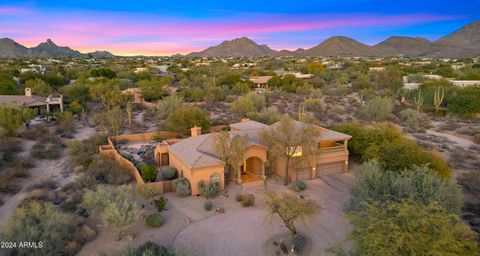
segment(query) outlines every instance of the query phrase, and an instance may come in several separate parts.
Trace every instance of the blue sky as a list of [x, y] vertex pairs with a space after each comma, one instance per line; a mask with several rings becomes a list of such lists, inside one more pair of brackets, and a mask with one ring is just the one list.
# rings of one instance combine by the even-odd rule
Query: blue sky
[[0, 37], [9, 37], [28, 46], [33, 46], [49, 37], [60, 45], [68, 45], [81, 51], [100, 50], [108, 50], [118, 54], [136, 54], [165, 55], [195, 51], [236, 37], [247, 36], [260, 43], [267, 44], [275, 49], [310, 48], [331, 36], [340, 35], [348, 36], [368, 44], [375, 44], [393, 35], [412, 36], [419, 36], [434, 40], [452, 32], [473, 21], [480, 20], [480, 1], [467, 0], [447, 1], [401, 1], [397, 0], [389, 1], [368, 0], [360, 1], [249, 1], [150, 1], [67, 1], [47, 0], [45, 1], [0, 1]]

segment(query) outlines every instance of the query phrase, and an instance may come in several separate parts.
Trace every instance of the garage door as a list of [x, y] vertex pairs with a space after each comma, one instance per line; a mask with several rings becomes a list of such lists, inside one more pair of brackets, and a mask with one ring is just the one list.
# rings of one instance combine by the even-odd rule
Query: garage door
[[311, 179], [311, 168], [304, 168], [297, 170], [297, 180], [307, 180]]
[[342, 173], [343, 171], [344, 165], [344, 161], [338, 161], [340, 162], [326, 163], [322, 164], [318, 164], [316, 168], [317, 177], [323, 176], [326, 175], [338, 173]]

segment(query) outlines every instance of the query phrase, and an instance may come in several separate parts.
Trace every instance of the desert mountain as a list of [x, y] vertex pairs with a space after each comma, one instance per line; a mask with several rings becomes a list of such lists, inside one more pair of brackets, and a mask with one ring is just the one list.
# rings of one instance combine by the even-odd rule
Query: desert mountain
[[47, 39], [46, 42], [41, 43], [37, 46], [32, 48], [30, 48], [30, 55], [34, 56], [49, 57], [79, 57], [83, 54], [79, 52], [71, 49], [72, 48], [66, 47], [61, 47], [55, 44], [51, 39]]
[[28, 54], [29, 49], [17, 43], [13, 40], [8, 38], [4, 38], [0, 39], [0, 57], [5, 58], [10, 58], [20, 56], [24, 56]]
[[95, 58], [111, 58], [116, 57], [113, 54], [107, 51], [95, 51], [93, 52], [87, 53], [87, 55], [92, 57]]
[[312, 48], [305, 50], [304, 55], [309, 56], [374, 56], [381, 54], [374, 48], [365, 44], [363, 44], [351, 38], [346, 37], [342, 36], [335, 36], [326, 40], [320, 44]]
[[258, 45], [253, 41], [246, 37], [238, 38], [229, 41], [225, 41], [220, 44], [216, 46], [210, 47], [200, 52], [194, 52], [189, 54], [188, 57], [210, 57], [241, 56], [269, 56], [274, 54], [277, 52], [264, 45]]
[[[41, 43], [36, 47], [28, 48], [19, 44], [13, 40], [8, 38], [0, 39], [0, 58], [27, 57], [77, 57], [88, 56], [68, 47], [62, 47], [55, 44], [51, 39], [47, 39], [45, 42]], [[103, 51], [98, 51], [96, 52], [90, 53], [92, 57], [103, 58], [114, 57], [111, 53]]]
[[384, 55], [393, 55], [402, 54], [406, 56], [420, 56], [425, 54], [431, 51], [433, 46], [433, 42], [423, 38], [419, 37], [414, 38], [408, 37], [393, 36], [385, 40], [372, 47]]

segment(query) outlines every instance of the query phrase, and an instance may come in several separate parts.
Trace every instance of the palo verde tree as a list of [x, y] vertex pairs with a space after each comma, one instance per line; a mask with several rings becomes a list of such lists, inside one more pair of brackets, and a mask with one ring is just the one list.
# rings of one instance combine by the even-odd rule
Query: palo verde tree
[[33, 117], [33, 112], [28, 108], [21, 108], [17, 106], [13, 105], [11, 106], [0, 106], [0, 126], [3, 130], [4, 134], [7, 136], [14, 136], [17, 129], [25, 122], [29, 121]]
[[318, 210], [317, 206], [314, 201], [310, 200], [303, 200], [298, 198], [297, 196], [287, 192], [279, 193], [275, 193], [267, 190], [265, 193], [265, 197], [266, 209], [268, 217], [273, 218], [276, 214], [280, 217], [289, 231], [291, 238], [292, 242], [291, 249], [292, 253], [295, 250], [293, 241], [295, 241], [297, 235], [296, 222], [301, 222], [305, 224], [307, 220], [312, 219], [316, 216]]
[[262, 129], [259, 133], [259, 137], [263, 144], [268, 146], [270, 155], [282, 159], [285, 163], [285, 179], [284, 184], [287, 185], [289, 181], [289, 170], [291, 166], [291, 162], [292, 158], [297, 157], [301, 160], [308, 158], [309, 154], [315, 153], [311, 150], [318, 147], [313, 138], [319, 135], [319, 130], [312, 125], [294, 120], [288, 116], [283, 116], [280, 121], [274, 124], [270, 128]]
[[[214, 151], [218, 154], [220, 159], [225, 162], [228, 173], [234, 173], [238, 176], [237, 182], [240, 183], [241, 181], [241, 172], [240, 167], [243, 161], [243, 156], [245, 151], [248, 138], [247, 135], [242, 136], [238, 135], [231, 136], [228, 132], [223, 132], [216, 134], [213, 138]], [[226, 181], [230, 178], [226, 177], [224, 181]]]

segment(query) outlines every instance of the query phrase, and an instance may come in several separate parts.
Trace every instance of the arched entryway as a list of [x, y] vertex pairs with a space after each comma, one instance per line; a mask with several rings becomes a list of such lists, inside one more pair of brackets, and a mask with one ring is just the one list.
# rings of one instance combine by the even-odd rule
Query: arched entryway
[[245, 182], [249, 182], [258, 181], [262, 179], [262, 175], [264, 175], [264, 164], [262, 160], [260, 158], [256, 157], [250, 157], [246, 159], [241, 167], [241, 174], [242, 182], [247, 183]]

